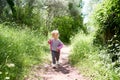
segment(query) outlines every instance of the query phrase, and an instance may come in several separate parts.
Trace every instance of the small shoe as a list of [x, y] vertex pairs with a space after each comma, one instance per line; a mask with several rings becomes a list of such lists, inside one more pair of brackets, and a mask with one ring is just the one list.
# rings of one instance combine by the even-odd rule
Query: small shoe
[[57, 68], [56, 67], [56, 65], [54, 64], [52, 64], [53, 69]]
[[56, 64], [59, 65], [61, 64], [57, 61]]
[[56, 68], [60, 67], [58, 66], [60, 65], [56, 64]]

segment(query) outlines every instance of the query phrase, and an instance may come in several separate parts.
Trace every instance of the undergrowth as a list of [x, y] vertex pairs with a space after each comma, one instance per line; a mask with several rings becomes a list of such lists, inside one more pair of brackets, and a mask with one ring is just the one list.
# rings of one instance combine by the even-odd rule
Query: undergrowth
[[72, 46], [72, 52], [70, 56], [69, 57], [70, 63], [78, 68], [83, 75], [88, 77], [92, 79], [90, 80], [118, 80], [120, 79], [119, 75], [120, 77], [120, 68], [115, 68], [114, 65], [115, 64], [117, 63], [112, 63], [110, 58], [109, 57], [109, 56], [106, 51], [107, 51], [105, 47], [105, 50], [104, 48], [100, 48], [93, 45], [93, 43], [92, 43], [94, 38], [93, 35], [85, 35], [80, 33], [78, 34], [71, 40]]
[[48, 48], [46, 46], [46, 37], [41, 34], [39, 33], [41, 32], [36, 32], [29, 29], [28, 28], [22, 29], [15, 28], [15, 27], [2, 24], [0, 24], [0, 80], [7, 80], [5, 79], [12, 80], [23, 80], [23, 79], [27, 73], [28, 72], [29, 72], [30, 67], [34, 65], [35, 64], [40, 63], [45, 59], [43, 59], [46, 54], [46, 52]]

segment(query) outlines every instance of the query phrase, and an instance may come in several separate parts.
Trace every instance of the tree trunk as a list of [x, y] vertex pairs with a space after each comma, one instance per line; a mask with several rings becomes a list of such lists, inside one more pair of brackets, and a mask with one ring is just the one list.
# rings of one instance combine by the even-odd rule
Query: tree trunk
[[15, 4], [14, 5], [14, 0], [7, 0], [7, 2], [11, 9], [13, 16], [13, 18], [16, 18], [16, 10], [14, 6]]

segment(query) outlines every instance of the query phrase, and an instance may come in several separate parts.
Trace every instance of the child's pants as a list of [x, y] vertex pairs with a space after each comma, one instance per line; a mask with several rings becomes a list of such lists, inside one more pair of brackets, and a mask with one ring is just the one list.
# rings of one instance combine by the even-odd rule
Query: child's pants
[[56, 61], [60, 61], [59, 60], [60, 53], [56, 51], [52, 51], [52, 58], [53, 64], [56, 64]]

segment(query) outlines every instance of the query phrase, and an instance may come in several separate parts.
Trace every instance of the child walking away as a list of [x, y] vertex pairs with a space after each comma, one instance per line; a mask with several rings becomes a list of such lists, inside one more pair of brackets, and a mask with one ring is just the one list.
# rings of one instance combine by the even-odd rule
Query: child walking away
[[52, 67], [55, 68], [56, 68], [57, 65], [59, 65], [59, 63], [60, 51], [63, 46], [63, 44], [59, 38], [59, 34], [58, 30], [54, 30], [50, 33], [52, 34], [52, 38], [47, 42], [50, 44], [50, 48], [52, 56], [52, 64], [53, 62]]

